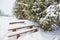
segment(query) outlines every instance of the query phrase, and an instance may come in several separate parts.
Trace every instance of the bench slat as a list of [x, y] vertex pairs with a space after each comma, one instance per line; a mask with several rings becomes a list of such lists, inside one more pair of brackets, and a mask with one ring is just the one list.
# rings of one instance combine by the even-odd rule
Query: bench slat
[[22, 22], [11, 22], [8, 24], [15, 24], [20, 23], [24, 23], [24, 21]]
[[7, 31], [13, 30], [11, 31], [16, 31], [16, 29], [28, 28], [33, 28], [34, 25], [29, 25], [31, 26], [27, 26], [16, 28], [10, 29]]
[[[33, 31], [33, 32], [37, 32], [38, 30], [37, 29], [29, 30], [30, 31], [22, 32], [22, 33], [14, 34], [14, 35], [11, 35], [7, 37], [13, 37], [13, 36], [16, 36], [17, 38], [19, 38], [21, 34], [24, 34], [28, 32], [32, 32]], [[17, 37], [18, 36], [18, 37]]]

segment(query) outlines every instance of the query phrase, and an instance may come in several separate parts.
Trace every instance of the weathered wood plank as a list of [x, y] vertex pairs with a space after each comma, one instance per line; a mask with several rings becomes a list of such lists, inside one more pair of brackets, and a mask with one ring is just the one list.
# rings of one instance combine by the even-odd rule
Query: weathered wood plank
[[21, 27], [10, 29], [7, 31], [13, 31], [13, 32], [17, 30], [18, 29], [27, 28], [31, 29], [29, 28], [33, 28], [34, 25], [32, 25], [28, 26]]
[[13, 24], [24, 23], [24, 21], [22, 22], [11, 22], [8, 24]]
[[16, 36], [17, 40], [19, 38], [21, 34], [26, 34], [24, 33], [33, 32], [31, 31], [36, 32], [38, 31], [38, 29], [34, 29], [32, 30], [31, 30], [24, 32], [12, 35], [11, 35], [7, 37], [11, 37]]

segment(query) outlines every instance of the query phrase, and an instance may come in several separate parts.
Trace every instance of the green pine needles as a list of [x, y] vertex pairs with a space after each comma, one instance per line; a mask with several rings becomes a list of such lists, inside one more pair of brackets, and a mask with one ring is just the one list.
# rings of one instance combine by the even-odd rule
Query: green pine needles
[[[60, 7], [58, 7], [58, 9], [56, 7], [54, 7], [52, 9], [56, 8], [54, 11], [51, 10], [49, 8], [50, 12], [47, 12], [48, 10], [46, 11], [47, 8], [52, 4], [52, 1], [48, 2], [46, 0], [41, 0], [42, 1], [32, 0], [33, 1], [29, 0], [27, 1], [27, 0], [22, 1], [24, 0], [18, 1], [16, 3], [15, 7], [14, 7], [14, 14], [18, 19], [28, 19], [28, 20], [31, 20], [38, 23], [40, 25], [40, 28], [42, 28], [44, 31], [52, 31], [52, 30], [55, 30], [56, 27], [55, 26], [56, 23], [58, 25], [60, 23], [59, 20], [57, 21], [57, 19], [60, 19], [58, 18], [59, 17], [56, 12], [58, 10], [60, 12], [60, 9], [59, 9]], [[51, 13], [51, 12], [53, 12]], [[54, 14], [52, 15], [52, 14]], [[57, 10], [56, 10], [57, 9]], [[55, 11], [56, 10], [56, 11]], [[55, 11], [55, 12], [54, 12]], [[53, 27], [54, 26], [54, 27]]]

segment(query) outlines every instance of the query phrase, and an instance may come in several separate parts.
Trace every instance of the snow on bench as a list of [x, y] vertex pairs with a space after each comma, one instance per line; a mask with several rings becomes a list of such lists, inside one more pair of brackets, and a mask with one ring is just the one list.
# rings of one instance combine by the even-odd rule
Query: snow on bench
[[11, 22], [8, 24], [14, 24], [23, 23], [25, 22]]
[[29, 28], [33, 28], [34, 25], [27, 25], [29, 26], [25, 26], [14, 28], [9, 29], [8, 31], [13, 31], [13, 32], [17, 30], [18, 29], [27, 28], [31, 29]]
[[26, 23], [24, 22], [28, 20], [13, 20], [8, 23], [10, 24], [15, 24], [24, 23]]
[[[21, 32], [17, 32], [9, 34], [10, 36], [7, 37], [10, 37], [16, 36], [17, 40], [18, 39], [22, 33], [23, 34], [30, 32], [37, 32], [39, 30], [35, 28], [36, 29], [30, 29], [24, 32], [19, 33]], [[11, 34], [12, 34], [13, 35], [11, 35]]]
[[33, 27], [32, 29], [23, 29], [17, 30], [14, 32], [12, 32], [8, 31], [8, 35], [11, 35], [24, 32], [29, 30], [38, 29], [37, 27]]

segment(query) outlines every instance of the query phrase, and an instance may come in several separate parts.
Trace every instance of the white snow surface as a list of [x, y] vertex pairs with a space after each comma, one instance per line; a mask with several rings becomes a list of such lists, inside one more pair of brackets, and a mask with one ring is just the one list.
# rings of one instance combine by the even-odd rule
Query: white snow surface
[[0, 9], [4, 14], [13, 15], [13, 8], [15, 4], [15, 1], [17, 0], [0, 0]]
[[[16, 30], [18, 31], [11, 33], [13, 32], [8, 31], [9, 28], [13, 28], [15, 25], [15, 27], [19, 26], [20, 28], [20, 26], [29, 25], [33, 25], [33, 24], [37, 26], [38, 24], [28, 20], [19, 20], [13, 17], [6, 17], [0, 16], [0, 40], [60, 40], [60, 30], [55, 31], [51, 32], [45, 32], [39, 28], [38, 27], [38, 31], [33, 33], [27, 33], [23, 35], [17, 39], [15, 38], [17, 37], [14, 37], [8, 38], [8, 35], [12, 35], [14, 33], [15, 34], [21, 32], [23, 31], [21, 30], [25, 31], [27, 30], [31, 30], [32, 29], [27, 29]], [[25, 21], [25, 23], [23, 24], [18, 24], [10, 25], [9, 23], [14, 21]]]

